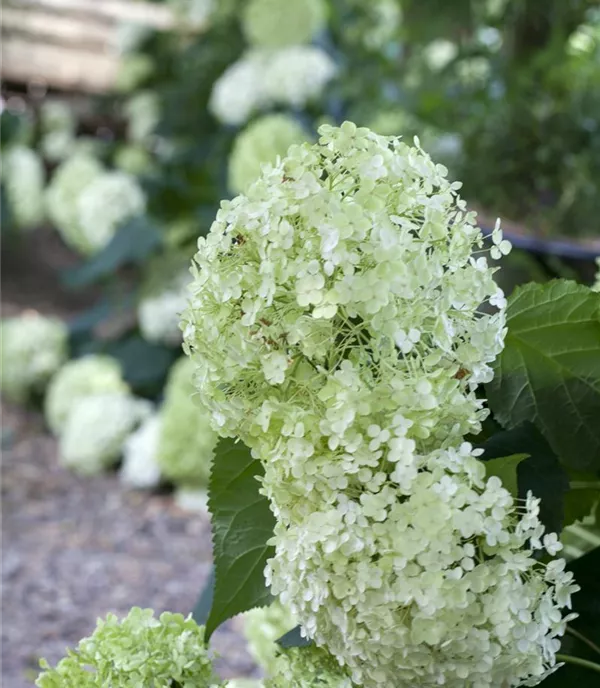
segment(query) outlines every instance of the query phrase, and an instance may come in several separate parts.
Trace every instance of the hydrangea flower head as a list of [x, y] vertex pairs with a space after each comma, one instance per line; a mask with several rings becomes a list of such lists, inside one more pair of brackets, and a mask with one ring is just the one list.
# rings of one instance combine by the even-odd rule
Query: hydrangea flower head
[[227, 68], [215, 83], [210, 97], [209, 108], [212, 113], [220, 122], [230, 125], [239, 125], [243, 123], [250, 117], [252, 113], [266, 105], [267, 101], [263, 86], [263, 71], [266, 67], [265, 55], [260, 51], [251, 51]]
[[[169, 345], [180, 345], [182, 337], [181, 329], [179, 325], [181, 314], [185, 309], [187, 301], [187, 292], [186, 288], [190, 280], [189, 272], [185, 271], [175, 275], [166, 280], [149, 280], [153, 284], [148, 284], [138, 305], [137, 312], [140, 330], [144, 338], [152, 342], [159, 342]], [[153, 283], [157, 281], [159, 285]]]
[[275, 660], [271, 676], [265, 680], [265, 688], [353, 688], [353, 684], [346, 671], [325, 650], [312, 646], [304, 648], [294, 648], [280, 652]]
[[170, 372], [165, 391], [165, 397], [161, 412], [162, 419], [157, 458], [158, 463], [164, 476], [177, 485], [184, 485], [188, 487], [206, 487], [208, 480], [212, 461], [218, 437], [211, 427], [209, 414], [198, 402], [192, 380], [194, 373], [194, 366], [189, 359], [183, 357], [175, 363]]
[[160, 120], [160, 104], [158, 96], [154, 91], [148, 90], [144, 90], [131, 97], [125, 104], [124, 111], [127, 121], [127, 135], [130, 140], [136, 142], [141, 142], [146, 141], [153, 132]]
[[25, 402], [33, 392], [42, 392], [52, 375], [63, 365], [68, 355], [68, 334], [66, 326], [58, 318], [46, 317], [34, 311], [28, 311], [17, 317], [9, 318], [2, 321], [1, 334], [2, 343], [0, 355], [1, 363], [0, 389], [8, 399], [18, 402]]
[[129, 388], [122, 378], [122, 372], [119, 362], [110, 356], [100, 355], [90, 355], [67, 362], [51, 380], [45, 399], [45, 415], [47, 423], [54, 434], [59, 435], [63, 430], [70, 412], [83, 398], [97, 394], [118, 393], [127, 393]]
[[123, 462], [119, 474], [121, 482], [126, 486], [138, 489], [153, 488], [160, 484], [161, 473], [157, 458], [158, 445], [161, 431], [162, 419], [159, 413], [154, 413], [142, 422], [140, 426], [126, 440], [123, 447]]
[[150, 402], [121, 393], [106, 393], [83, 397], [69, 413], [59, 443], [59, 459], [64, 466], [84, 475], [93, 475], [115, 464], [119, 459], [126, 439], [151, 412]]
[[43, 162], [35, 151], [23, 145], [15, 145], [8, 148], [4, 155], [2, 175], [6, 192], [6, 199], [16, 226], [23, 228], [31, 228], [37, 226], [43, 221], [45, 213], [44, 202], [44, 194], [45, 174]]
[[43, 134], [40, 144], [44, 157], [53, 162], [62, 161], [72, 153], [75, 145], [77, 123], [72, 109], [66, 102], [55, 100], [42, 103], [40, 110], [40, 123]]
[[308, 43], [325, 24], [326, 7], [323, 0], [295, 0], [291, 2], [287, 0], [250, 0], [244, 9], [242, 26], [245, 34], [249, 42], [256, 47], [279, 48], [284, 46]]
[[41, 665], [44, 670], [36, 681], [37, 688], [90, 688], [94, 686], [122, 688], [137, 688], [141, 686], [176, 686], [202, 688], [216, 687], [223, 685], [214, 675], [212, 663], [204, 642], [204, 627], [198, 626], [190, 617], [185, 618], [180, 614], [164, 612], [157, 619], [151, 609], [132, 608], [128, 615], [122, 620], [110, 613], [105, 620], [98, 619], [96, 630], [90, 637], [81, 640], [76, 650], [72, 651], [53, 668], [43, 659]]
[[302, 126], [290, 116], [282, 114], [271, 114], [262, 117], [253, 122], [236, 137], [229, 160], [229, 187], [235, 193], [242, 193], [259, 176], [261, 167], [265, 163], [275, 163], [278, 157], [284, 156], [291, 145], [301, 143], [307, 140], [308, 134]]
[[280, 649], [276, 643], [278, 639], [297, 625], [297, 621], [289, 610], [276, 600], [270, 606], [252, 609], [243, 615], [243, 632], [248, 644], [248, 649], [255, 662], [268, 674], [272, 674], [276, 668], [276, 658]]

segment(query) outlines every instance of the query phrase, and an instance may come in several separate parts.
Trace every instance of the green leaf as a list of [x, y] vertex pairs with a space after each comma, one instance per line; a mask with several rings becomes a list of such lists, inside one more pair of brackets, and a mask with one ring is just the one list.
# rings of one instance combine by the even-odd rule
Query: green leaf
[[281, 647], [285, 649], [300, 647], [307, 647], [312, 644], [312, 640], [303, 637], [300, 632], [301, 627], [298, 625], [292, 629], [275, 641]]
[[217, 448], [209, 483], [209, 509], [212, 516], [213, 545], [215, 568], [215, 582], [213, 604], [206, 625], [207, 640], [221, 623], [238, 614], [258, 606], [266, 606], [272, 602], [272, 597], [265, 583], [264, 570], [268, 559], [274, 555], [274, 548], [267, 544], [273, 534], [275, 519], [270, 509], [267, 498], [259, 493], [259, 479], [265, 474], [260, 462], [252, 457], [249, 449], [241, 443], [227, 439], [221, 441]]
[[192, 612], [192, 616], [199, 625], [206, 625], [213, 604], [215, 581], [215, 570], [213, 565], [206, 583]]
[[106, 276], [111, 274], [124, 265], [133, 263], [139, 264], [145, 261], [162, 243], [162, 237], [158, 227], [145, 216], [138, 216], [128, 220], [121, 225], [109, 243], [100, 251], [79, 267], [66, 271], [63, 275], [63, 282], [67, 287], [74, 288], [91, 284]]
[[509, 456], [493, 459], [485, 461], [486, 475], [488, 477], [495, 476], [501, 479], [503, 485], [514, 497], [518, 496], [517, 468], [520, 463], [530, 455], [527, 454], [517, 454]]
[[516, 290], [508, 303], [508, 331], [505, 348], [496, 361], [494, 380], [485, 387], [495, 417], [504, 427], [510, 429], [525, 421], [532, 421], [542, 433], [565, 466], [574, 470], [587, 471], [600, 470], [600, 347], [600, 294], [573, 282], [560, 280], [542, 284], [529, 284]]
[[570, 472], [569, 477], [571, 490], [565, 495], [565, 526], [574, 523], [579, 522], [592, 515], [592, 512], [597, 503], [600, 503], [600, 490], [598, 486], [600, 483], [600, 476], [594, 474], [586, 473]]
[[559, 532], [563, 529], [564, 513], [564, 495], [569, 489], [569, 476], [539, 430], [531, 423], [527, 422], [511, 430], [500, 432], [487, 439], [481, 446], [484, 450], [483, 459], [486, 464], [495, 461], [502, 461], [502, 457], [520, 456], [521, 460], [515, 463], [519, 498], [525, 498], [530, 490], [540, 501], [540, 519], [548, 531]]

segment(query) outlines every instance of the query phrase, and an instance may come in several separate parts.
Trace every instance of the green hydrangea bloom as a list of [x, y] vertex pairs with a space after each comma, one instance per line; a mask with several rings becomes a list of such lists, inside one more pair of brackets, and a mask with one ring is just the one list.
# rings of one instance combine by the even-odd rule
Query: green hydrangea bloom
[[38, 154], [33, 150], [23, 145], [16, 145], [9, 148], [4, 154], [4, 168], [2, 172], [6, 193], [6, 199], [17, 227], [28, 228], [34, 227], [43, 221], [45, 212], [44, 205], [44, 197], [45, 173], [42, 161]]
[[271, 677], [265, 680], [265, 688], [351, 688], [355, 685], [344, 670], [328, 652], [315, 646], [301, 648], [294, 648], [281, 652], [275, 661]]
[[309, 42], [324, 25], [326, 18], [326, 8], [323, 0], [250, 0], [245, 9], [243, 17], [243, 29], [247, 39], [253, 46], [275, 48], [291, 45], [303, 44]]
[[207, 484], [217, 439], [216, 433], [211, 429], [209, 415], [198, 403], [193, 385], [194, 365], [188, 357], [182, 357], [172, 368], [165, 390], [165, 398], [161, 413], [163, 419], [157, 459], [164, 477], [176, 484], [192, 487], [201, 487]]
[[85, 688], [96, 686], [115, 688], [201, 688], [221, 686], [221, 682], [215, 677], [204, 640], [204, 627], [199, 626], [190, 617], [185, 618], [180, 614], [165, 612], [155, 619], [153, 610], [134, 607], [122, 621], [110, 613], [105, 620], [98, 620], [96, 629], [91, 637], [82, 639], [76, 650], [68, 650], [68, 655], [53, 668], [44, 660], [41, 661], [42, 672], [36, 681], [37, 688]]
[[274, 602], [270, 606], [252, 609], [244, 614], [244, 623], [243, 632], [248, 644], [248, 649], [255, 662], [269, 674], [274, 672], [278, 650], [276, 640], [296, 626], [297, 622], [288, 608], [278, 602]]
[[40, 111], [40, 122], [42, 133], [40, 147], [45, 158], [52, 162], [57, 162], [63, 160], [71, 154], [75, 146], [77, 124], [73, 110], [65, 101], [52, 100], [42, 104]]
[[70, 411], [80, 402], [82, 398], [98, 394], [117, 393], [127, 393], [129, 388], [122, 378], [120, 363], [116, 359], [103, 355], [89, 355], [78, 359], [73, 360], [64, 365], [51, 381], [45, 400], [45, 415], [47, 423], [54, 434], [60, 434], [64, 428]]
[[78, 204], [78, 199], [85, 188], [103, 174], [103, 167], [96, 158], [88, 154], [78, 153], [70, 157], [58, 167], [46, 192], [46, 201], [48, 214], [51, 220], [67, 245], [80, 252], [89, 254], [91, 247], [81, 227]]
[[66, 360], [68, 352], [67, 347], [68, 333], [64, 324], [58, 318], [49, 318], [34, 312], [26, 312], [22, 316], [2, 320], [1, 372], [0, 388], [5, 396], [12, 401], [25, 402], [32, 392], [42, 391], [50, 378]]
[[261, 166], [266, 163], [275, 163], [278, 156], [284, 157], [291, 145], [303, 143], [309, 138], [308, 132], [291, 117], [281, 114], [272, 114], [261, 117], [251, 124], [236, 137], [229, 160], [229, 187], [235, 193], [243, 193], [260, 174]]

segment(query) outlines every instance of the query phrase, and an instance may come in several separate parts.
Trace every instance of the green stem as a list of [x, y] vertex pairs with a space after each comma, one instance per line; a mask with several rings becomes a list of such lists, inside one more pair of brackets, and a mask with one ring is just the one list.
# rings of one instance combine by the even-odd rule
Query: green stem
[[562, 654], [557, 654], [556, 658], [558, 662], [562, 662], [580, 666], [589, 669], [598, 673], [600, 673], [600, 664], [574, 656]]
[[593, 482], [579, 481], [574, 481], [570, 483], [570, 489], [575, 490], [581, 489], [592, 490], [600, 490], [600, 481]]
[[600, 655], [600, 647], [581, 633], [570, 626], [567, 625], [566, 632], [579, 640], [584, 643], [593, 650]]

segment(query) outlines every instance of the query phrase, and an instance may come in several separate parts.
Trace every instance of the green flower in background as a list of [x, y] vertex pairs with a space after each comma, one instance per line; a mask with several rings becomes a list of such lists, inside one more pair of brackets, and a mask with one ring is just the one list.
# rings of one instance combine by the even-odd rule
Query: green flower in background
[[279, 638], [296, 626], [297, 623], [292, 613], [285, 606], [278, 602], [274, 602], [269, 607], [255, 608], [245, 613], [243, 617], [244, 621], [243, 633], [248, 643], [248, 649], [253, 658], [262, 669], [268, 674], [273, 673], [277, 664], [277, 656], [279, 648], [276, 642]]
[[323, 0], [250, 0], [245, 9], [243, 17], [243, 29], [249, 43], [257, 47], [277, 48], [285, 46], [307, 43], [324, 27], [326, 19], [326, 7]]
[[105, 620], [98, 620], [96, 629], [90, 637], [81, 640], [76, 650], [69, 650], [67, 656], [53, 668], [43, 659], [40, 666], [44, 669], [36, 681], [37, 688], [85, 688], [96, 686], [115, 688], [175, 688], [209, 688], [223, 685], [213, 673], [211, 660], [204, 642], [204, 627], [198, 626], [190, 617], [185, 618], [180, 614], [165, 612], [155, 619], [153, 610], [134, 607], [122, 621], [110, 613]]
[[164, 403], [161, 411], [162, 423], [157, 460], [163, 474], [166, 478], [176, 484], [191, 487], [205, 487], [208, 481], [212, 459], [218, 436], [211, 430], [209, 415], [197, 401], [192, 380], [194, 375], [195, 367], [192, 361], [186, 357], [182, 357], [172, 368], [166, 386]]
[[355, 685], [333, 657], [323, 649], [312, 646], [304, 648], [293, 648], [280, 653], [275, 662], [272, 676], [265, 681], [265, 688], [351, 688]]
[[2, 176], [6, 192], [6, 199], [17, 227], [26, 228], [32, 228], [42, 223], [45, 214], [44, 203], [44, 196], [45, 174], [43, 163], [39, 155], [33, 150], [23, 145], [16, 145], [9, 148], [4, 154]]
[[274, 164], [277, 158], [285, 155], [291, 145], [301, 143], [310, 138], [308, 134], [292, 117], [281, 114], [265, 115], [251, 123], [235, 140], [229, 160], [229, 187], [233, 193], [243, 193], [260, 174], [261, 166], [266, 163]]
[[47, 423], [54, 434], [60, 434], [64, 429], [69, 414], [80, 402], [83, 398], [99, 394], [116, 393], [127, 393], [129, 389], [127, 384], [123, 381], [121, 367], [117, 360], [105, 355], [89, 355], [65, 364], [53, 378], [49, 386], [45, 400], [45, 415]]
[[7, 319], [2, 321], [1, 374], [0, 388], [5, 396], [13, 402], [26, 402], [32, 393], [42, 391], [50, 378], [66, 360], [68, 355], [68, 332], [61, 320], [43, 316], [33, 311], [29, 311], [17, 317]]

